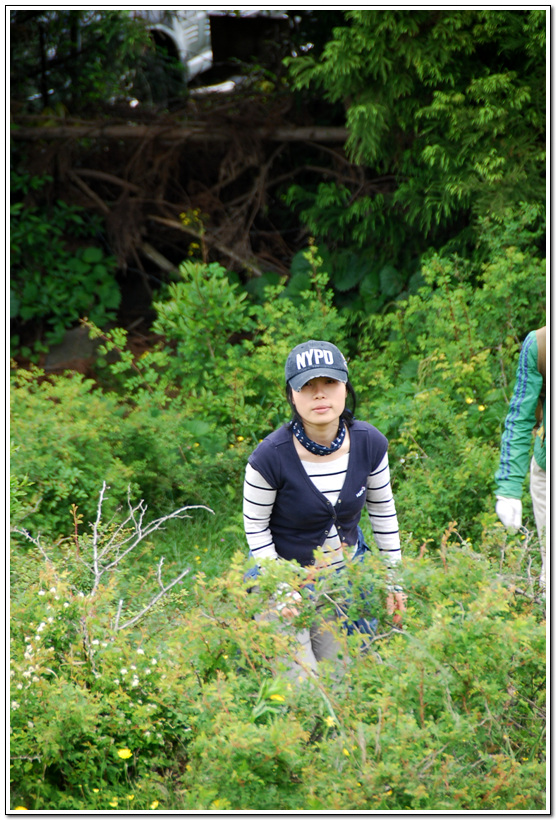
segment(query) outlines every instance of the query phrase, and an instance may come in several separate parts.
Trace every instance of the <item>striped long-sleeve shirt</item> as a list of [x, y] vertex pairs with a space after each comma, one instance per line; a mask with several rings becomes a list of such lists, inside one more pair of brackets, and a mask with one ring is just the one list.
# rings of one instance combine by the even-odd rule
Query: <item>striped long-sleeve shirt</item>
[[[397, 517], [390, 479], [388, 458], [386, 453], [380, 464], [367, 478], [366, 493], [366, 505], [376, 543], [381, 555], [392, 568], [401, 561], [401, 551]], [[251, 553], [257, 562], [278, 557], [273, 540], [271, 528], [271, 515], [277, 491], [273, 489], [260, 473], [248, 464], [245, 475], [243, 508], [245, 532]], [[320, 463], [302, 460], [302, 465], [318, 490], [335, 506], [344, 482], [349, 461], [349, 452], [337, 459]], [[328, 565], [337, 570], [344, 565], [344, 556], [337, 530], [333, 525], [322, 547]]]

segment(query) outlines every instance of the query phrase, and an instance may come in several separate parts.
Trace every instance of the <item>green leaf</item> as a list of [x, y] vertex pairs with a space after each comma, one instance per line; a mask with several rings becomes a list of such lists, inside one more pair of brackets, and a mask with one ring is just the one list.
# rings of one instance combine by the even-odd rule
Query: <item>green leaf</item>
[[332, 281], [335, 288], [343, 293], [356, 287], [359, 283], [371, 269], [367, 259], [360, 254], [349, 251], [335, 255], [332, 270]]
[[385, 265], [381, 270], [379, 274], [381, 290], [385, 296], [392, 297], [397, 296], [402, 290], [404, 283], [403, 277], [396, 268], [391, 265]]
[[10, 289], [10, 318], [14, 318], [18, 315], [20, 307], [20, 301], [12, 289]]
[[100, 262], [103, 258], [103, 253], [101, 249], [97, 247], [92, 246], [84, 249], [82, 253], [82, 257], [83, 261], [91, 264]]

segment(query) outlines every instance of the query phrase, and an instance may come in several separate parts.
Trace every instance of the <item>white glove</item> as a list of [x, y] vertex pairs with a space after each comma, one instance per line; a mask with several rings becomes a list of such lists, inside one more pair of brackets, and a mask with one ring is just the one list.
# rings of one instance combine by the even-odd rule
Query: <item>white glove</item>
[[496, 513], [503, 525], [507, 528], [511, 528], [520, 529], [522, 524], [522, 503], [520, 499], [501, 496], [497, 496]]

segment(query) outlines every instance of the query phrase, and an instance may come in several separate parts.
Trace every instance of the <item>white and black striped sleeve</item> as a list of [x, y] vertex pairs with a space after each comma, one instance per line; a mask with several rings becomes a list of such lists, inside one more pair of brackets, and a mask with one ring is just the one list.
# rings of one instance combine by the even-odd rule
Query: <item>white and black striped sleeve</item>
[[244, 483], [243, 506], [244, 527], [247, 540], [251, 553], [257, 562], [263, 559], [277, 559], [277, 555], [269, 523], [276, 496], [276, 490], [272, 488], [259, 472], [254, 469], [251, 465], [247, 464]]
[[367, 485], [366, 504], [375, 540], [381, 555], [390, 567], [401, 562], [401, 551], [399, 530], [396, 509], [390, 479], [388, 457], [387, 452], [376, 469], [368, 476]]

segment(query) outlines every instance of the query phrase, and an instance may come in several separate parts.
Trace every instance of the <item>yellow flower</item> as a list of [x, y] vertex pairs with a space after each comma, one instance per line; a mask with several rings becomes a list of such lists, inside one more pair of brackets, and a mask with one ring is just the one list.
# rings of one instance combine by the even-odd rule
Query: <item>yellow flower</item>
[[332, 727], [335, 725], [335, 721], [333, 717], [329, 715], [325, 719], [325, 723], [326, 723], [328, 727]]
[[113, 798], [109, 803], [110, 806], [114, 808], [118, 805], [118, 798]]
[[159, 801], [155, 800], [150, 804], [150, 809], [154, 810], [158, 807], [159, 803]]
[[128, 801], [132, 801], [134, 798], [134, 794], [129, 794], [131, 795], [126, 795], [126, 797]]
[[481, 412], [485, 410], [487, 408], [483, 405], [479, 405], [478, 408], [479, 411]]
[[465, 400], [467, 404], [472, 404], [473, 402], [473, 398], [469, 397], [468, 396]]
[[128, 759], [132, 756], [132, 752], [127, 748], [122, 748], [124, 749], [119, 749], [117, 753], [120, 758], [124, 760]]
[[350, 756], [350, 755], [349, 751], [345, 748], [343, 748], [343, 754], [346, 756]]
[[285, 697], [283, 695], [279, 694], [272, 694], [271, 696], [270, 694], [270, 699], [276, 701], [283, 702], [285, 701]]
[[244, 437], [242, 436], [237, 436], [237, 441], [240, 442], [244, 441]]
[[95, 793], [98, 793], [99, 791], [99, 789], [98, 788], [94, 788], [91, 790]]

